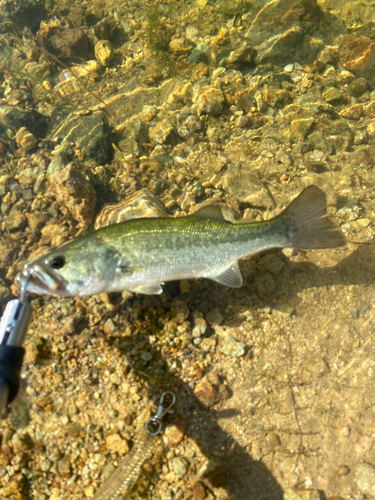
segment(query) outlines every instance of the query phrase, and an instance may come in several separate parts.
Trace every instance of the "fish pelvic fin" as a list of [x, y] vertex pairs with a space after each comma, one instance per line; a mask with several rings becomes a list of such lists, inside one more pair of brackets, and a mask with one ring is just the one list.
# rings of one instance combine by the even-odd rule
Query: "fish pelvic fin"
[[289, 244], [289, 248], [302, 249], [319, 249], [340, 247], [346, 244], [346, 238], [342, 232], [329, 218], [327, 214], [327, 205], [325, 193], [315, 185], [311, 185], [303, 190], [300, 194], [277, 218], [283, 218], [287, 223], [287, 229]]

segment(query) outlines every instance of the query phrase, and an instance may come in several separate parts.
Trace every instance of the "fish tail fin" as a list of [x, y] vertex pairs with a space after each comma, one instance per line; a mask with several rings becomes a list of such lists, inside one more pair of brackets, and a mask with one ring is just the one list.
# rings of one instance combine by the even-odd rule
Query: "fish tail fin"
[[335, 248], [346, 244], [346, 238], [340, 229], [331, 221], [327, 215], [327, 206], [325, 193], [318, 186], [311, 185], [302, 191], [298, 197], [278, 216], [287, 221], [288, 247], [298, 249], [312, 249]]

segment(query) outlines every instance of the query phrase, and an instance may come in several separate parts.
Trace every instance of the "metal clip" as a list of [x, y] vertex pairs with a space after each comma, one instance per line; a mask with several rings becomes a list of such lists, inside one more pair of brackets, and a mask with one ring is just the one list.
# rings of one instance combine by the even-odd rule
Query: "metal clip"
[[[176, 402], [176, 398], [173, 392], [167, 391], [162, 394], [156, 414], [147, 421], [145, 425], [145, 429], [148, 434], [152, 436], [160, 434], [162, 429], [162, 425], [161, 421], [163, 418], [170, 410]], [[165, 401], [170, 398], [170, 401]]]
[[24, 273], [24, 277], [25, 277], [24, 281], [23, 281], [20, 293], [20, 302], [21, 304], [25, 304], [27, 300], [27, 288], [29, 281], [31, 277], [31, 271], [27, 269]]

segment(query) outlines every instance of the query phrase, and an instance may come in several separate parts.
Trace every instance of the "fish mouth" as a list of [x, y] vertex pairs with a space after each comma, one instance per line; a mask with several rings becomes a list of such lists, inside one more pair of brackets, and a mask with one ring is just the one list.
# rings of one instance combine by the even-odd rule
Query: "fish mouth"
[[38, 264], [31, 265], [26, 265], [21, 273], [16, 277], [16, 285], [22, 290], [26, 281], [26, 292], [30, 293], [56, 295], [63, 295], [66, 290], [66, 283], [62, 278], [49, 270]]

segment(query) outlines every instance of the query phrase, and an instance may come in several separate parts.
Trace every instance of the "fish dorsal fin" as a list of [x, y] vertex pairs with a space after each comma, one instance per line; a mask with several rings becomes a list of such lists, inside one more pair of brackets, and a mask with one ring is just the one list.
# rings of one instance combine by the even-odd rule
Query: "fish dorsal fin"
[[221, 273], [215, 276], [209, 276], [209, 278], [226, 286], [233, 288], [240, 288], [243, 284], [243, 279], [242, 274], [238, 266], [238, 263], [235, 261], [226, 269]]
[[213, 205], [206, 205], [190, 215], [190, 216], [202, 218], [207, 219], [218, 220], [222, 221], [227, 222], [222, 213], [221, 207], [217, 205], [211, 204]]

